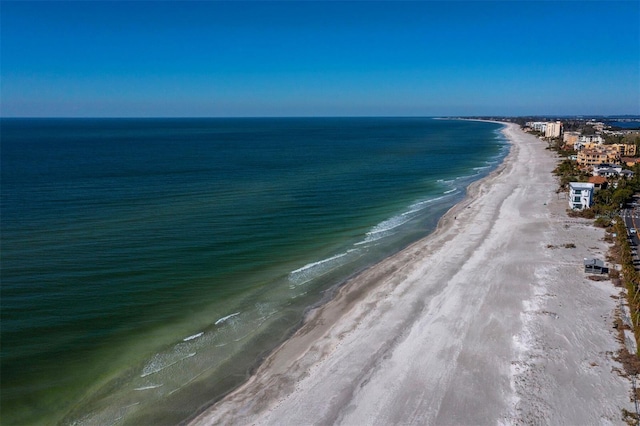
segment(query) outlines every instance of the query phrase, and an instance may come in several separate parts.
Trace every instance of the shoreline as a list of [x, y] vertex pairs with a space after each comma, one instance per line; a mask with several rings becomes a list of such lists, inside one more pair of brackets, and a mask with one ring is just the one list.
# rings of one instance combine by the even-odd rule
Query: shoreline
[[[318, 327], [317, 317], [324, 308], [335, 302], [340, 295], [344, 296], [343, 292], [349, 293], [353, 290], [349, 286], [362, 275], [368, 271], [410, 249], [415, 245], [425, 242], [444, 230], [453, 220], [456, 216], [456, 212], [463, 209], [475, 197], [474, 188], [501, 171], [504, 167], [513, 148], [513, 142], [505, 136], [510, 150], [499, 165], [486, 176], [471, 183], [467, 186], [464, 198], [454, 205], [441, 216], [432, 232], [397, 252], [366, 268], [357, 272], [339, 284], [331, 288], [325, 297], [307, 309], [298, 327], [279, 345], [256, 362], [250, 369], [249, 377], [241, 384], [222, 397], [205, 406], [198, 413], [180, 424], [193, 425], [208, 424], [203, 416], [217, 405], [224, 403], [228, 397], [248, 385], [257, 373], [261, 371], [264, 365], [275, 353], [279, 351], [300, 333], [303, 328], [307, 327], [314, 320], [312, 327]], [[503, 125], [499, 130], [502, 134], [511, 123], [497, 121], [459, 118], [459, 120], [487, 122]], [[360, 294], [369, 290], [365, 288], [359, 289], [353, 293]], [[437, 118], [444, 120], [454, 120], [450, 118]]]
[[[556, 162], [535, 137], [523, 133], [514, 123], [500, 123], [512, 148], [501, 164], [486, 177], [469, 185], [466, 197], [443, 215], [433, 233], [353, 277], [337, 289], [331, 300], [307, 313], [300, 329], [264, 359], [245, 383], [211, 406], [206, 407], [190, 421], [193, 426], [216, 423], [293, 424], [312, 423], [377, 424], [400, 423], [510, 423], [558, 419], [558, 411], [539, 404], [547, 395], [531, 395], [530, 385], [548, 372], [534, 368], [539, 357], [536, 336], [539, 320], [547, 318], [544, 294], [550, 294], [545, 274], [554, 261], [540, 235], [552, 238], [554, 221], [548, 204], [561, 209], [562, 203], [553, 203], [555, 184], [550, 172]], [[630, 385], [609, 376], [610, 394], [624, 394]], [[611, 291], [601, 287], [599, 297], [615, 306]], [[598, 396], [590, 394], [582, 412], [589, 412]], [[586, 221], [581, 230], [589, 238], [604, 232], [593, 227], [586, 233]], [[615, 340], [610, 331], [599, 346], [610, 347]], [[595, 362], [598, 366], [613, 362], [608, 356]], [[613, 420], [615, 409], [607, 408], [605, 418]], [[630, 404], [617, 401], [615, 408], [630, 408]], [[593, 256], [594, 246], [579, 248]], [[537, 205], [527, 208], [532, 195]], [[537, 392], [550, 390], [538, 385]], [[602, 310], [601, 299], [594, 305]], [[581, 256], [574, 263], [580, 267]]]

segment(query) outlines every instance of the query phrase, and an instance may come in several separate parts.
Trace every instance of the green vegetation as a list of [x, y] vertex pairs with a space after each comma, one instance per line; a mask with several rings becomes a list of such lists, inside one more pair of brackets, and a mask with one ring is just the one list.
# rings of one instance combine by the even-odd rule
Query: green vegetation
[[633, 262], [633, 257], [625, 225], [622, 220], [618, 220], [613, 226], [613, 231], [616, 235], [617, 257], [616, 261], [621, 265], [622, 271], [622, 283], [627, 290], [627, 297], [634, 329], [634, 334], [637, 342], [640, 335], [640, 273], [637, 271]]
[[547, 139], [547, 143], [548, 145], [547, 149], [555, 150], [560, 156], [565, 157], [572, 154], [573, 153], [575, 153], [575, 151], [571, 151], [563, 150], [564, 143], [562, 137], [558, 137], [556, 138], [551, 138]]
[[589, 174], [579, 169], [574, 161], [566, 159], [561, 161], [558, 165], [554, 170], [554, 174], [559, 177], [560, 182], [560, 191], [568, 191], [568, 184], [571, 182], [584, 182], [588, 181]]
[[[609, 185], [606, 189], [602, 189], [594, 193], [594, 204], [591, 209], [587, 209], [580, 212], [572, 213], [584, 217], [594, 218], [600, 216], [613, 217], [624, 205], [632, 200], [633, 194], [640, 191], [640, 166], [636, 165], [632, 169], [635, 173], [634, 177], [630, 179], [620, 178], [616, 180], [609, 180]], [[566, 159], [559, 163], [553, 173], [559, 177], [560, 187], [558, 191], [567, 191], [569, 182], [587, 182], [591, 174], [579, 169], [574, 161]]]
[[608, 217], [604, 216], [599, 216], [601, 217], [596, 218], [593, 224], [597, 227], [603, 228], [607, 228], [612, 225], [612, 219]]
[[[621, 265], [621, 273], [614, 269], [610, 273], [610, 277], [614, 283], [619, 283], [627, 289], [627, 298], [631, 316], [632, 328], [636, 341], [640, 341], [640, 273], [636, 270], [625, 223], [619, 218], [619, 211], [624, 205], [632, 200], [635, 193], [640, 192], [640, 166], [636, 165], [632, 169], [635, 173], [632, 179], [620, 178], [608, 181], [609, 186], [594, 193], [594, 203], [591, 208], [580, 211], [568, 210], [568, 216], [579, 216], [584, 218], [595, 219], [594, 225], [599, 227], [606, 228], [615, 235], [614, 245], [611, 250], [612, 260]], [[554, 173], [559, 179], [560, 187], [557, 192], [568, 190], [568, 182], [587, 182], [591, 175], [580, 169], [574, 161], [563, 159], [555, 169]], [[629, 353], [624, 342], [624, 328], [628, 328], [620, 318], [621, 313], [617, 313], [616, 326], [622, 346], [616, 358], [622, 364], [628, 376], [640, 374], [640, 355]], [[640, 424], [636, 414], [628, 412], [624, 417], [629, 424]], [[550, 148], [562, 153], [558, 144], [550, 144]], [[640, 390], [634, 389], [635, 397], [640, 399]], [[616, 141], [610, 143], [631, 143], [628, 141], [620, 142]], [[639, 138], [632, 143], [640, 143]], [[611, 238], [611, 234], [606, 238]]]
[[630, 134], [621, 135], [607, 134], [603, 135], [604, 137], [604, 144], [623, 144], [636, 145], [636, 147], [640, 148], [640, 134], [636, 133], [628, 133]]

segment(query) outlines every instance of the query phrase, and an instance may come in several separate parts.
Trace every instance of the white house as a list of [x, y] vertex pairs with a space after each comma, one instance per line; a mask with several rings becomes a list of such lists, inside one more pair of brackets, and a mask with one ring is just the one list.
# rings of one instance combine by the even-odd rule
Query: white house
[[581, 135], [578, 140], [579, 142], [586, 143], [590, 143], [603, 144], [604, 142], [604, 138], [600, 135]]
[[591, 207], [593, 201], [594, 185], [593, 183], [573, 182], [568, 183], [570, 187], [569, 196], [569, 205], [571, 209], [576, 209], [580, 210]]
[[612, 164], [602, 163], [604, 164], [594, 165], [593, 168], [592, 176], [613, 177], [623, 177], [628, 179], [634, 177], [634, 172], [627, 170], [623, 170], [621, 166]]

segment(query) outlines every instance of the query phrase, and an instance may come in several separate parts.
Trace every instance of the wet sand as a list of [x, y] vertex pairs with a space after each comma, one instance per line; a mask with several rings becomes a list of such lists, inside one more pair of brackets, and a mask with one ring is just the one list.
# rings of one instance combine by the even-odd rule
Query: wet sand
[[581, 219], [570, 219], [566, 216], [567, 200], [555, 192], [557, 185], [551, 172], [558, 160], [543, 142], [522, 132], [516, 125], [509, 125], [503, 130], [512, 143], [511, 152], [497, 171], [469, 188], [469, 196], [444, 216], [435, 233], [346, 282], [333, 300], [310, 313], [300, 331], [273, 352], [246, 383], [198, 416], [191, 424], [262, 424], [285, 425], [328, 424], [361, 425], [418, 424], [457, 425], [500, 424], [622, 424], [621, 409], [633, 410], [629, 381], [614, 371], [621, 366], [611, 358], [619, 347], [612, 325], [619, 290], [608, 281], [588, 281], [582, 267], [583, 257], [604, 257], [609, 246], [603, 241], [604, 231]]

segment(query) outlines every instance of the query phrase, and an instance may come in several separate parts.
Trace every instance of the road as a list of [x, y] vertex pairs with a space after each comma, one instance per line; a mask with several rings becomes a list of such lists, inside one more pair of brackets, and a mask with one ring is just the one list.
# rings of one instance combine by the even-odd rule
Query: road
[[637, 259], [637, 247], [640, 246], [640, 238], [638, 235], [638, 225], [640, 225], [640, 208], [637, 207], [633, 209], [623, 209], [621, 212], [621, 216], [625, 223], [629, 237], [632, 248], [632, 252], [634, 256], [634, 264]]

